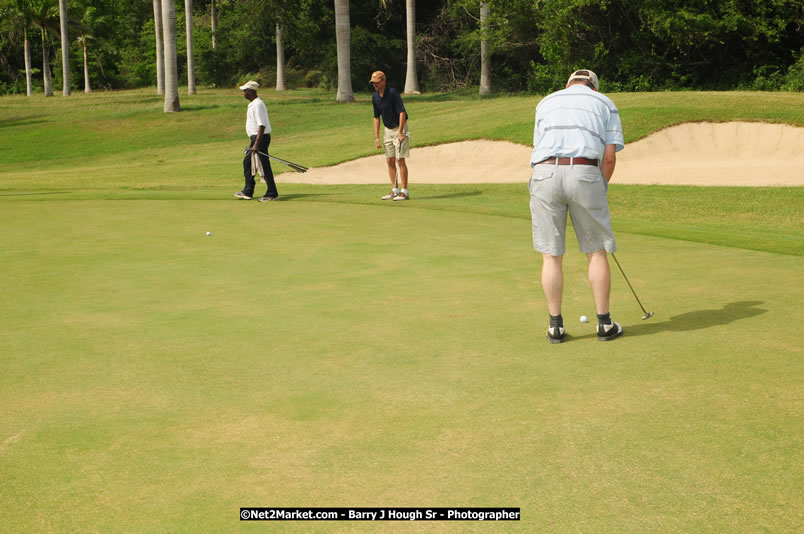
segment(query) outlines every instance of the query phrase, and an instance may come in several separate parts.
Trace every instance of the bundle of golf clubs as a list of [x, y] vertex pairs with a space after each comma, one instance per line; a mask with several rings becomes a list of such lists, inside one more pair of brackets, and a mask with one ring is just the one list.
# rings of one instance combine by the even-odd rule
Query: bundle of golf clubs
[[[307, 171], [308, 167], [298, 164], [276, 157], [265, 152], [257, 152], [260, 154], [285, 165], [297, 172], [303, 173]], [[248, 154], [251, 150], [251, 147], [246, 147], [244, 150], [244, 154]]]

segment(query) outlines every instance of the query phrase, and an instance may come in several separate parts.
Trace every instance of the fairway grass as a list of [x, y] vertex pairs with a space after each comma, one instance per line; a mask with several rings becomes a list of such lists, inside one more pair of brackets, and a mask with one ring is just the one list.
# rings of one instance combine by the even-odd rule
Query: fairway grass
[[[193, 200], [79, 200], [3, 202], [0, 243], [3, 265], [0, 398], [0, 464], [4, 527], [14, 531], [191, 532], [248, 530], [237, 518], [239, 506], [521, 506], [522, 522], [502, 524], [386, 523], [371, 528], [381, 531], [484, 531], [707, 532], [794, 531], [802, 521], [801, 348], [795, 325], [802, 323], [801, 258], [621, 233], [619, 258], [653, 318], [645, 322], [630, 292], [615, 271], [611, 310], [627, 334], [613, 343], [597, 343], [592, 326], [576, 322], [580, 314], [593, 315], [583, 256], [571, 252], [566, 259], [565, 317], [572, 341], [555, 347], [544, 340], [544, 306], [537, 281], [539, 262], [529, 243], [529, 225], [515, 218], [424, 209], [314, 202], [299, 198], [266, 206], [253, 202]], [[279, 531], [355, 531], [357, 523], [284, 523]]]

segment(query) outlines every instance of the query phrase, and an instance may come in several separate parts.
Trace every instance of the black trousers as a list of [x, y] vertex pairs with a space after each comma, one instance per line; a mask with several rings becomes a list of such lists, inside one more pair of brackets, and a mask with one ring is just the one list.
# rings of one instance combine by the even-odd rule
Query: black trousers
[[[269, 157], [262, 154], [258, 154], [265, 176], [264, 175], [267, 185], [267, 190], [264, 196], [273, 197], [277, 197], [278, 193], [271, 166]], [[245, 156], [243, 162], [245, 185], [243, 192], [249, 196], [253, 196], [256, 184], [252, 168], [252, 158], [250, 150]], [[271, 139], [270, 134], [264, 134], [257, 151], [267, 154]], [[254, 146], [257, 136], [250, 136], [250, 147]]]

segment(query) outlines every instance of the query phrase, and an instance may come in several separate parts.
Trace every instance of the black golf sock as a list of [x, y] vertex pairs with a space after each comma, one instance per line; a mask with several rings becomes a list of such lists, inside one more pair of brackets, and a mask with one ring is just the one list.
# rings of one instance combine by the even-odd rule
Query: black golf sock
[[557, 316], [550, 315], [550, 327], [563, 327], [563, 318], [561, 314]]
[[598, 324], [607, 325], [611, 324], [610, 312], [605, 314], [597, 314], [598, 322]]

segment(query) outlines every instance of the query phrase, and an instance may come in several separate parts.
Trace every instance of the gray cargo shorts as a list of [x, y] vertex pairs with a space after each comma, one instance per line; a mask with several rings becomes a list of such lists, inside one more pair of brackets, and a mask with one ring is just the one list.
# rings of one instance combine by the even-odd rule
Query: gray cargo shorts
[[569, 210], [581, 253], [591, 253], [603, 250], [609, 253], [617, 251], [612, 229], [607, 197], [608, 185], [597, 166], [587, 165], [570, 165], [538, 164], [533, 166], [529, 183], [533, 244], [535, 250], [553, 256], [563, 256], [565, 252], [566, 217]]

